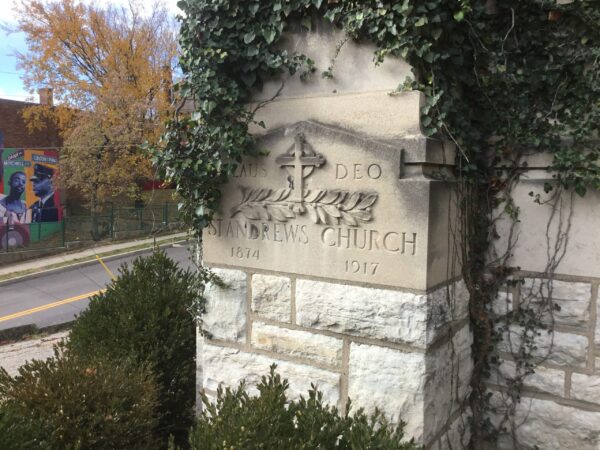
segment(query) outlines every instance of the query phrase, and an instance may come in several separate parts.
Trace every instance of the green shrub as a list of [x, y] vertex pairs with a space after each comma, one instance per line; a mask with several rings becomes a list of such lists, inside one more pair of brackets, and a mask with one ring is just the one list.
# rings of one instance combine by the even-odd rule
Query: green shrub
[[161, 414], [156, 432], [165, 438], [170, 434], [176, 435], [178, 442], [185, 441], [189, 427], [193, 424], [195, 395], [195, 358], [196, 348], [195, 325], [192, 308], [201, 304], [201, 279], [195, 272], [183, 270], [162, 252], [156, 252], [148, 257], [135, 259], [131, 268], [121, 267], [119, 276], [105, 292], [92, 298], [88, 309], [80, 315], [73, 326], [68, 345], [70, 350], [81, 355], [98, 353], [106, 355], [114, 361], [128, 359], [149, 365], [155, 374], [159, 389], [159, 410]]
[[212, 403], [203, 395], [204, 409], [195, 426], [190, 433], [190, 446], [192, 450], [218, 450], [284, 449], [288, 450], [305, 449], [351, 449], [410, 450], [420, 448], [412, 442], [403, 441], [403, 424], [397, 427], [389, 425], [379, 411], [369, 417], [360, 409], [353, 416], [348, 413], [340, 415], [337, 409], [324, 404], [322, 394], [313, 387], [309, 392], [308, 397], [295, 401], [288, 401], [286, 394], [288, 386], [287, 380], [282, 380], [273, 367], [268, 377], [263, 377], [258, 386], [259, 396], [251, 397], [247, 394], [243, 383], [235, 390], [219, 388], [216, 403]]
[[0, 448], [4, 450], [133, 449], [145, 450], [159, 448], [152, 431], [156, 428], [157, 386], [149, 368], [125, 361], [119, 362], [101, 358], [81, 358], [62, 353], [57, 348], [55, 357], [42, 361], [30, 361], [20, 368], [18, 375], [12, 377], [0, 368]]

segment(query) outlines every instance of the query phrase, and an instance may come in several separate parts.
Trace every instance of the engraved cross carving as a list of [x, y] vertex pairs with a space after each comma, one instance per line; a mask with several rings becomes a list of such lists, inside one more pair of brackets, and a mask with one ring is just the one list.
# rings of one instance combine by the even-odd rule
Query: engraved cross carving
[[303, 133], [298, 133], [295, 138], [294, 146], [290, 147], [286, 153], [279, 155], [276, 159], [276, 163], [282, 167], [288, 167], [293, 169], [293, 175], [287, 178], [290, 182], [290, 186], [294, 191], [294, 201], [298, 203], [303, 203], [304, 193], [304, 178], [308, 177], [314, 170], [324, 164], [326, 161], [322, 154], [317, 154], [306, 141]]

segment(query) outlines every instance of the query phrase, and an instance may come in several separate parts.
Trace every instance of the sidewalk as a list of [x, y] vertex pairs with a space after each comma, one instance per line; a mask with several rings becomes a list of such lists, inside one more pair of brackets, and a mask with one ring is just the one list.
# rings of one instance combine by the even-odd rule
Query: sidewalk
[[97, 255], [103, 257], [133, 252], [152, 247], [155, 242], [159, 245], [186, 240], [188, 234], [185, 232], [157, 237], [156, 240], [153, 238], [143, 239], [114, 244], [102, 245], [77, 252], [67, 253], [49, 257], [42, 257], [38, 259], [3, 267], [0, 267], [0, 282], [6, 280], [44, 271], [57, 268], [66, 267], [90, 261], [95, 261]]

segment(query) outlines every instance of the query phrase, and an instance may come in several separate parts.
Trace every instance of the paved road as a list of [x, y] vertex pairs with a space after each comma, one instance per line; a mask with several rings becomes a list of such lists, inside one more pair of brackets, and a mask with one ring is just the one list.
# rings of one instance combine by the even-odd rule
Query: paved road
[[[99, 262], [92, 265], [76, 267], [61, 271], [53, 272], [19, 282], [5, 285], [0, 284], [0, 319], [24, 311], [39, 307], [43, 310], [8, 320], [0, 321], [0, 330], [28, 324], [36, 324], [39, 328], [71, 321], [81, 311], [86, 308], [89, 301], [85, 294], [103, 289], [110, 280], [110, 276]], [[192, 267], [187, 246], [174, 244], [163, 248], [171, 258], [178, 262], [183, 267]], [[105, 260], [106, 265], [113, 273], [117, 274], [119, 266], [124, 263], [128, 263], [134, 258], [130, 256], [123, 256]], [[52, 308], [44, 309], [45, 305], [52, 304], [67, 299], [67, 303]]]

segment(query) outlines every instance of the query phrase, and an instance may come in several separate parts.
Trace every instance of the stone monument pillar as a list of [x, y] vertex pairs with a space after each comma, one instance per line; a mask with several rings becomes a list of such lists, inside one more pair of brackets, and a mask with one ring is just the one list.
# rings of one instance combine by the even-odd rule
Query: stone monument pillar
[[[456, 262], [454, 185], [448, 177], [454, 158], [451, 146], [421, 134], [420, 119], [421, 97], [418, 92], [399, 92], [395, 89], [412, 73], [406, 62], [390, 58], [377, 67], [373, 61], [374, 47], [346, 42], [337, 56], [333, 78], [322, 78], [318, 72], [305, 83], [296, 78], [276, 80], [255, 96], [256, 104], [281, 93], [257, 112], [257, 120], [263, 120], [268, 128], [253, 130], [269, 156], [245, 159], [224, 191], [219, 213], [204, 234], [204, 262], [220, 276], [227, 287], [209, 286], [207, 313], [203, 319], [204, 337], [199, 337], [198, 365], [199, 385], [211, 397], [220, 383], [235, 387], [243, 378], [251, 388], [274, 362], [282, 376], [288, 379], [292, 396], [306, 394], [311, 383], [316, 383], [329, 402], [344, 408], [349, 397], [354, 408], [381, 409], [393, 422], [407, 421], [406, 433], [431, 449], [460, 448], [460, 441], [468, 442], [468, 409], [464, 403], [469, 391], [471, 338], [467, 317], [467, 297]], [[315, 59], [319, 71], [328, 68], [342, 36], [324, 28], [310, 33], [290, 36], [286, 45]]]

